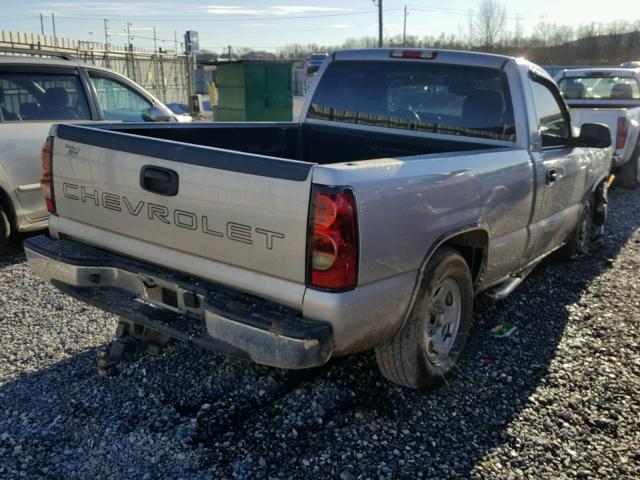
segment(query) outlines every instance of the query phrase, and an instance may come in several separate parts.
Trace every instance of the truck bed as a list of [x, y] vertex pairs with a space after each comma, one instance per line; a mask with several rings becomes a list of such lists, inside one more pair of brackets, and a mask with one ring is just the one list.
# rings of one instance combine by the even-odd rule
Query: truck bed
[[[293, 123], [204, 123], [200, 124], [171, 125], [167, 124], [124, 124], [94, 126], [90, 128], [114, 131], [126, 134], [187, 144], [283, 158], [317, 164], [330, 164], [379, 158], [396, 157], [495, 148], [495, 143], [443, 140], [404, 134], [372, 132], [356, 128], [334, 127]], [[131, 142], [121, 142], [124, 145]]]
[[[291, 306], [301, 305], [305, 289], [308, 216], [315, 168], [332, 168], [324, 174], [341, 176], [344, 169], [329, 164], [340, 164], [348, 168], [350, 178], [327, 178], [319, 182], [329, 185], [347, 185], [357, 190], [363, 182], [389, 175], [402, 184], [404, 176], [415, 177], [414, 168], [427, 160], [433, 167], [419, 169], [433, 181], [444, 187], [441, 171], [459, 171], [466, 150], [475, 150], [474, 163], [477, 167], [486, 164], [488, 156], [513, 159], [503, 142], [481, 140], [477, 142], [433, 139], [419, 134], [412, 136], [348, 128], [290, 123], [274, 124], [223, 124], [155, 125], [127, 124], [91, 126], [58, 125], [53, 142], [53, 188], [57, 212], [50, 220], [51, 234], [83, 239], [88, 244], [190, 273], [210, 281], [221, 281]], [[157, 181], [174, 185], [175, 191], [160, 191], [150, 185]], [[522, 173], [528, 177], [530, 166], [524, 151], [520, 157]], [[460, 182], [460, 176], [450, 175], [450, 182]], [[157, 179], [172, 174], [175, 179]]]

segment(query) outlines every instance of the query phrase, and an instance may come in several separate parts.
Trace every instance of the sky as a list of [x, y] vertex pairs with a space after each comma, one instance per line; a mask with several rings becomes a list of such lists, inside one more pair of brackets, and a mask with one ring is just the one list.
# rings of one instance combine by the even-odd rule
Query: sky
[[[220, 52], [228, 45], [271, 51], [291, 43], [331, 45], [340, 45], [345, 39], [377, 35], [377, 8], [371, 0], [340, 1], [336, 0], [244, 0], [240, 1], [164, 0], [98, 0], [94, 1], [60, 0], [1, 0], [0, 30], [41, 33], [40, 13], [44, 15], [44, 33], [52, 36], [51, 14], [55, 13], [56, 35], [77, 40], [105, 42], [104, 18], [108, 20], [109, 41], [113, 44], [126, 44], [126, 27], [129, 22], [134, 47], [153, 48], [153, 30], [155, 26], [159, 47], [174, 49], [174, 31], [180, 41], [186, 29], [199, 31], [201, 47]], [[576, 25], [584, 23], [640, 19], [640, 10], [634, 0], [614, 0], [604, 9], [602, 1], [586, 0], [513, 0], [501, 2], [507, 9], [507, 27], [512, 30], [519, 20], [527, 33], [542, 19], [562, 24]], [[450, 0], [443, 2], [412, 0], [383, 0], [385, 36], [402, 34], [404, 9], [407, 5], [407, 34], [420, 36], [458, 33], [467, 27], [470, 12], [478, 7], [480, 0]]]

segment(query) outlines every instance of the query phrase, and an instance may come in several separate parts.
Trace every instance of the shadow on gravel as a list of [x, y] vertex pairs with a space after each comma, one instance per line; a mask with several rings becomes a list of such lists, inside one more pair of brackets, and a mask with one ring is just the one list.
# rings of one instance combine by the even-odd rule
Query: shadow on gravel
[[[593, 246], [593, 254], [570, 264], [549, 260], [540, 265], [509, 299], [497, 305], [477, 301], [474, 328], [458, 374], [446, 387], [428, 392], [403, 389], [383, 381], [371, 353], [339, 359], [319, 369], [299, 372], [276, 370], [177, 345], [157, 356], [134, 357], [123, 364], [120, 376], [104, 380], [95, 374], [95, 350], [82, 352], [48, 368], [12, 381], [0, 389], [0, 476], [10, 478], [23, 469], [29, 478], [50, 474], [53, 478], [123, 477], [176, 478], [236, 477], [331, 478], [447, 478], [476, 476], [492, 450], [513, 440], [507, 426], [521, 414], [549, 369], [570, 316], [571, 305], [580, 303], [583, 292], [595, 277], [611, 267], [612, 260], [640, 225], [640, 212], [630, 208], [631, 215], [617, 214], [614, 208], [606, 235]], [[502, 338], [489, 337], [488, 330], [502, 321], [518, 327], [513, 336]], [[616, 190], [611, 193], [611, 204], [639, 201], [638, 193]], [[504, 467], [524, 468], [516, 455]]]
[[31, 233], [21, 233], [12, 238], [7, 245], [0, 245], [0, 268], [2, 268], [2, 263], [14, 263], [23, 260], [23, 241], [32, 236], [42, 234], [42, 232], [35, 232]]

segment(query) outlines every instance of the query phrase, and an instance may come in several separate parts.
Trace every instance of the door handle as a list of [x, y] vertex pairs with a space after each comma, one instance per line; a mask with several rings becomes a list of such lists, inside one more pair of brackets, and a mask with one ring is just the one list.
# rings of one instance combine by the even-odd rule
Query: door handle
[[177, 172], [165, 168], [147, 165], [141, 169], [140, 178], [140, 185], [144, 190], [166, 196], [174, 196], [178, 193], [179, 183], [179, 178]]
[[557, 177], [557, 172], [555, 169], [551, 169], [546, 172], [546, 176], [545, 183], [548, 185], [552, 184], [556, 181]]

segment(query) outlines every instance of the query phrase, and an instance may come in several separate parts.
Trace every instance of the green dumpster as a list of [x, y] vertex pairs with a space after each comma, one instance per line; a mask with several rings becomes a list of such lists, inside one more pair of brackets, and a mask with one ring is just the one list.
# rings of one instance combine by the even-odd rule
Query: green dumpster
[[292, 121], [292, 105], [291, 64], [261, 61], [239, 61], [237, 62], [221, 63], [217, 65], [215, 81], [218, 95], [218, 102], [214, 110], [214, 121]]

